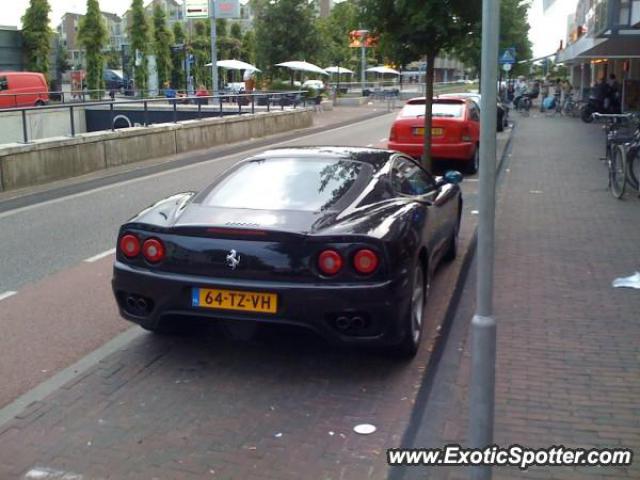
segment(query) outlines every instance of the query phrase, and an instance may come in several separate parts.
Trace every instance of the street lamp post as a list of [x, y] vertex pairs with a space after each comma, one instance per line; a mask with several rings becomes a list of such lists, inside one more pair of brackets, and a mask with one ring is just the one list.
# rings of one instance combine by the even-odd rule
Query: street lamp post
[[218, 91], [217, 59], [216, 36], [216, 27], [215, 4], [215, 0], [209, 0], [209, 14], [211, 29], [211, 49], [212, 67], [211, 65], [212, 73], [212, 89], [214, 96]]
[[357, 31], [360, 37], [361, 47], [361, 86], [363, 93], [366, 86], [366, 72], [365, 74], [366, 66], [366, 48], [365, 44], [366, 38], [369, 33], [369, 31], [365, 29], [362, 29]]
[[[479, 198], [479, 215], [477, 257], [477, 310], [472, 320], [470, 412], [470, 444], [472, 448], [484, 449], [492, 444], [493, 438], [495, 390], [496, 324], [493, 314], [493, 286], [496, 164], [496, 122], [495, 107], [497, 100], [498, 39], [500, 27], [500, 0], [483, 0], [482, 18], [481, 103]], [[491, 478], [491, 467], [487, 465], [472, 466], [472, 479], [477, 480], [487, 480]]]

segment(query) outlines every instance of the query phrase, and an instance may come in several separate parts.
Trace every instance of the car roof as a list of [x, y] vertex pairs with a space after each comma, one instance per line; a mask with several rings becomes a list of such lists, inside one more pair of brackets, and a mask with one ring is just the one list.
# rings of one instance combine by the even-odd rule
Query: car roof
[[[437, 96], [433, 98], [433, 103], [465, 103], [465, 99], [466, 100], [470, 99], [467, 97], [449, 96], [445, 97]], [[426, 101], [426, 97], [416, 97], [407, 101], [405, 105], [413, 105], [420, 104], [424, 105], [425, 101]]]
[[311, 146], [307, 147], [286, 147], [270, 149], [248, 158], [247, 161], [259, 159], [292, 158], [331, 158], [347, 160], [370, 164], [376, 171], [383, 167], [395, 152], [391, 150], [367, 147], [329, 146]]

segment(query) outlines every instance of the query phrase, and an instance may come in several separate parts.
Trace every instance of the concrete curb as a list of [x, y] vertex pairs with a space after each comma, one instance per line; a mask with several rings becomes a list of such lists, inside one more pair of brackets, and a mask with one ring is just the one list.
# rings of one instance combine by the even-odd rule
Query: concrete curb
[[[414, 442], [421, 424], [424, 410], [431, 394], [439, 363], [443, 355], [463, 290], [467, 280], [476, 250], [477, 240], [477, 222], [466, 249], [463, 253], [452, 294], [448, 303], [441, 326], [440, 334], [434, 345], [432, 353], [429, 358], [421, 384], [409, 422], [402, 439], [401, 444], [396, 448], [416, 448]], [[497, 167], [497, 177], [500, 177], [504, 163], [510, 149], [515, 129], [514, 124], [499, 160]], [[406, 467], [389, 468], [388, 480], [403, 480], [405, 473]]]

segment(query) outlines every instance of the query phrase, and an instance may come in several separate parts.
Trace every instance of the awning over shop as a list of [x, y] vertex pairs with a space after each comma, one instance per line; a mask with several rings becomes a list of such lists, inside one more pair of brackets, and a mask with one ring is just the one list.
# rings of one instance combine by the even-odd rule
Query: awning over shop
[[587, 60], [601, 58], [619, 59], [640, 58], [640, 37], [633, 35], [621, 36], [609, 38], [595, 38], [586, 36], [581, 38], [576, 42], [570, 45], [561, 52], [558, 53], [557, 62], [562, 63], [580, 63]]

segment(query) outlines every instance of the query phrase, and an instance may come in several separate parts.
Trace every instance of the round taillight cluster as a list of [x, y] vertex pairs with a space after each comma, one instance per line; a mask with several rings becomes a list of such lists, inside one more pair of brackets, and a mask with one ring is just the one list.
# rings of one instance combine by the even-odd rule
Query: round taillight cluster
[[165, 255], [165, 251], [163, 243], [157, 239], [151, 238], [146, 240], [143, 244], [142, 250], [144, 256], [148, 261], [152, 263], [156, 263], [162, 260]]
[[119, 245], [120, 250], [124, 256], [131, 259], [136, 257], [141, 253], [148, 262], [153, 263], [157, 263], [165, 258], [165, 248], [163, 242], [155, 238], [150, 238], [141, 243], [139, 239], [135, 234], [127, 233], [120, 238]]
[[355, 254], [354, 259], [354, 267], [357, 272], [364, 275], [368, 275], [372, 273], [377, 269], [379, 261], [377, 254], [373, 251], [369, 249], [361, 249]]
[[[353, 267], [356, 272], [361, 275], [370, 275], [379, 267], [379, 259], [377, 254], [372, 250], [364, 248], [357, 251], [353, 257]], [[334, 276], [343, 268], [344, 264], [342, 256], [335, 250], [329, 249], [321, 252], [318, 258], [318, 268], [321, 273], [326, 276]]]
[[341, 255], [337, 251], [333, 250], [326, 250], [321, 252], [318, 258], [318, 267], [323, 274], [328, 276], [332, 276], [338, 273], [341, 269], [343, 265], [343, 261]]
[[129, 234], [125, 234], [120, 238], [119, 246], [121, 251], [126, 257], [131, 258], [136, 257], [140, 253], [141, 249], [140, 241], [135, 235]]

